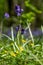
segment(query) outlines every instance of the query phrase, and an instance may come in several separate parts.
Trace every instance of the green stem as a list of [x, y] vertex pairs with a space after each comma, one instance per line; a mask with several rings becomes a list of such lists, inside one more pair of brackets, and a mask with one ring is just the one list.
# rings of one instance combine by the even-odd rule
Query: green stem
[[10, 40], [12, 40], [10, 37], [5, 34], [1, 34], [6, 37]]
[[14, 52], [16, 52], [16, 49], [14, 43], [13, 46]]
[[34, 43], [34, 39], [30, 28], [30, 24], [27, 23], [29, 30], [30, 36], [31, 38], [33, 43]]
[[28, 41], [24, 44], [23, 45], [24, 48], [31, 40], [30, 40]]
[[[43, 56], [43, 40], [42, 42], [42, 58]], [[41, 28], [43, 34], [43, 26], [41, 24]]]
[[13, 26], [11, 28], [11, 36], [13, 41], [14, 41], [14, 37]]
[[19, 50], [19, 48], [17, 44], [16, 43], [15, 41], [15, 45], [18, 50]]
[[18, 45], [20, 43], [19, 40], [20, 42], [19, 37], [19, 32], [18, 30], [17, 39]]

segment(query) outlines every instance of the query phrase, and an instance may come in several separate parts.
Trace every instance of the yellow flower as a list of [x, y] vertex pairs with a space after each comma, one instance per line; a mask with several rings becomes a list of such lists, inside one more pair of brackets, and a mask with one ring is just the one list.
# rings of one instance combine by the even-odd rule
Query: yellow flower
[[22, 43], [25, 43], [26, 41], [27, 40], [22, 40]]
[[20, 47], [20, 51], [23, 51], [24, 50], [23, 47]]
[[16, 54], [12, 51], [11, 50], [10, 55], [16, 57]]
[[16, 51], [17, 54], [20, 52]]
[[32, 48], [34, 45], [34, 43], [31, 43]]

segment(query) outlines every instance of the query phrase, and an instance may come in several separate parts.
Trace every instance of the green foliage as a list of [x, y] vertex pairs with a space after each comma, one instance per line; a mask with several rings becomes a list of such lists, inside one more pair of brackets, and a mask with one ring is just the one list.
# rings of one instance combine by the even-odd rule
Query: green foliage
[[[24, 21], [26, 21], [26, 22], [24, 22], [24, 23], [27, 23], [28, 22], [28, 23], [31, 23], [35, 21], [35, 18], [36, 18], [36, 12], [37, 14], [41, 14], [43, 12], [37, 9], [35, 6], [34, 6], [30, 3], [30, 0], [29, 1], [25, 1], [25, 7], [27, 7], [31, 9], [30, 12], [26, 11], [27, 12], [22, 14], [22, 18], [24, 18], [22, 20], [24, 19]], [[23, 23], [23, 22], [22, 22]]]
[[40, 14], [41, 13], [43, 12], [39, 10], [29, 2], [27, 1], [25, 1], [25, 6], [29, 7], [29, 8], [35, 12]]
[[[0, 43], [0, 65], [6, 64], [7, 65], [32, 65], [30, 64], [35, 65], [43, 65], [43, 57], [42, 59], [43, 54], [42, 56], [43, 53], [42, 46], [43, 48], [42, 44], [43, 36], [41, 39], [40, 43], [39, 43], [36, 44], [35, 42], [34, 47], [31, 46], [31, 42], [26, 45], [23, 51], [20, 52], [20, 49], [18, 53], [15, 52], [17, 52], [18, 51], [14, 52], [15, 50], [13, 48], [13, 44], [10, 44], [14, 42], [9, 41], [7, 38], [3, 37], [0, 41], [1, 45]], [[35, 39], [34, 37], [35, 41], [36, 43], [36, 39], [37, 41], [39, 37], [35, 37]], [[13, 54], [14, 53], [15, 54], [16, 53], [16, 55], [16, 56], [11, 55], [10, 53], [12, 53]], [[13, 53], [11, 52], [13, 51]], [[21, 43], [20, 42], [20, 44], [21, 44]], [[25, 44], [25, 43], [24, 42], [24, 44]]]
[[28, 23], [33, 22], [33, 21], [35, 18], [35, 13], [31, 12], [25, 14], [23, 14], [22, 17], [28, 20]]

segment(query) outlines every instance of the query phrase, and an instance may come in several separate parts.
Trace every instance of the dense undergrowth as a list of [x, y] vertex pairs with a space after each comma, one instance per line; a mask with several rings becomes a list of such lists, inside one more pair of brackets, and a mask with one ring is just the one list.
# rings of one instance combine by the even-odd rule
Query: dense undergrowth
[[35, 65], [43, 65], [43, 36], [40, 36], [34, 37], [34, 44], [31, 40], [30, 38], [30, 40], [26, 39], [28, 40], [20, 38], [19, 42], [19, 44], [17, 39], [16, 37], [14, 41], [10, 40], [7, 38], [2, 36], [2, 38], [0, 38], [0, 65], [32, 65], [30, 64]]

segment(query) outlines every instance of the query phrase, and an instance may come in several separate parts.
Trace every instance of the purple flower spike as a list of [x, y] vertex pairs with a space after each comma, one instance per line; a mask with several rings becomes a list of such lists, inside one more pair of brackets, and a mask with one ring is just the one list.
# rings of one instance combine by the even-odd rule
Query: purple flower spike
[[22, 29], [21, 32], [21, 34], [24, 34], [24, 31], [26, 30]]
[[17, 12], [17, 16], [20, 16], [22, 14], [18, 13]]
[[19, 30], [19, 26], [17, 26], [16, 29], [17, 32]]
[[10, 17], [8, 13], [6, 13], [3, 15], [7, 18], [9, 18]]
[[15, 8], [20, 9], [20, 6], [18, 5], [15, 6], [17, 7]]
[[22, 15], [20, 14], [25, 10], [21, 9], [21, 7], [19, 5], [16, 5], [15, 8], [15, 12], [17, 15], [18, 16]]
[[15, 7], [15, 11], [16, 13], [20, 12], [20, 8], [21, 9], [19, 5], [16, 5]]
[[20, 6], [17, 6], [17, 11], [20, 12], [20, 8], [21, 10]]
[[19, 12], [20, 12], [20, 8], [16, 10], [18, 11]]

